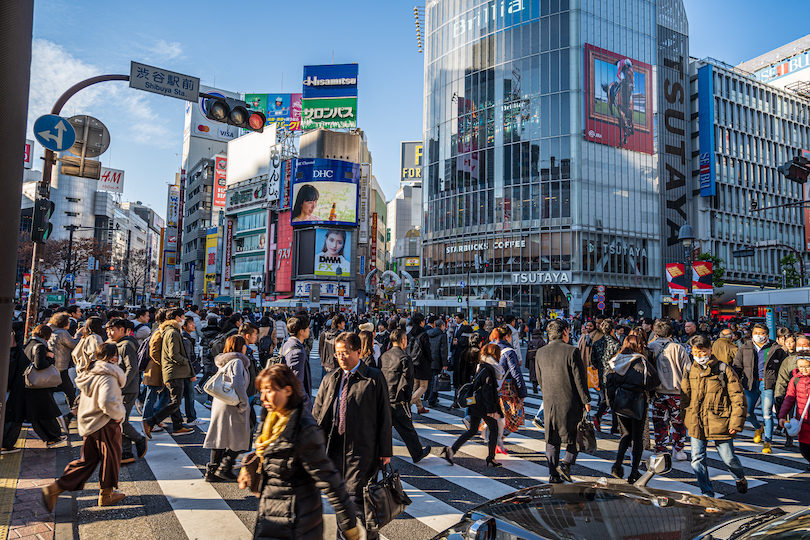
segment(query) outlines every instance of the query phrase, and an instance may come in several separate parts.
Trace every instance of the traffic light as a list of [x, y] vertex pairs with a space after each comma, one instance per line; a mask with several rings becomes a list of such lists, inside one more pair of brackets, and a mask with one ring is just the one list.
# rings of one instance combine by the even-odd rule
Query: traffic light
[[53, 229], [53, 226], [50, 220], [55, 208], [55, 204], [51, 201], [47, 199], [38, 199], [35, 201], [31, 234], [33, 242], [44, 243], [49, 237]]
[[250, 110], [246, 102], [231, 98], [206, 98], [205, 103], [206, 117], [211, 120], [242, 128], [248, 131], [262, 132], [266, 122], [266, 116], [262, 113], [258, 111]]
[[795, 156], [792, 160], [777, 168], [778, 172], [788, 179], [801, 184], [806, 183], [810, 174], [810, 160], [802, 156]]

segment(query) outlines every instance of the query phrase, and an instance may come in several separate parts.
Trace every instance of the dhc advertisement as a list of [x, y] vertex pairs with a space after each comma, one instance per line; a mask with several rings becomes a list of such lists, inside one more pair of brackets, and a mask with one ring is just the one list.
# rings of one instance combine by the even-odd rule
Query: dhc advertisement
[[353, 226], [357, 225], [360, 165], [351, 162], [329, 159], [312, 158], [295, 160], [294, 167], [292, 194], [293, 203], [291, 221], [294, 226], [319, 224]]

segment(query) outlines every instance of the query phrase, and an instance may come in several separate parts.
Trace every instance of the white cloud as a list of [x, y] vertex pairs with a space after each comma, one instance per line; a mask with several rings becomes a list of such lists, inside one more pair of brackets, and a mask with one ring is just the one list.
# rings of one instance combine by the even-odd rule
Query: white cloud
[[116, 106], [128, 120], [126, 138], [140, 144], [162, 147], [169, 146], [176, 142], [178, 136], [169, 129], [166, 119], [154, 112], [147, 102], [148, 94], [128, 89], [124, 91], [116, 91]]
[[183, 51], [181, 44], [178, 42], [167, 42], [164, 40], [160, 40], [152, 47], [148, 49], [153, 55], [152, 60], [174, 60], [182, 57]]

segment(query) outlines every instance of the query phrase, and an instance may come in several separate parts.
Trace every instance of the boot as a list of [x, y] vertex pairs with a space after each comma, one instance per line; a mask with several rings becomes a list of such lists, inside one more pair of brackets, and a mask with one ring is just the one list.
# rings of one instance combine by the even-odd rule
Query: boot
[[207, 468], [205, 476], [205, 481], [210, 483], [219, 482], [222, 480], [216, 476], [216, 472], [219, 466], [219, 463], [208, 463], [206, 466]]
[[458, 390], [455, 390], [454, 393], [454, 399], [452, 404], [450, 408], [453, 409], [459, 408], [458, 397]]
[[793, 441], [793, 437], [789, 436], [791, 435], [786, 435], [786, 441], [784, 447], [787, 448], [793, 448], [794, 444]]
[[49, 513], [53, 511], [58, 498], [60, 494], [65, 491], [55, 482], [42, 488], [43, 504]]
[[237, 476], [233, 474], [232, 469], [233, 469], [234, 459], [232, 457], [225, 455], [222, 459], [221, 463], [214, 473], [216, 477], [222, 480], [226, 481], [233, 482], [237, 480]]
[[114, 488], [110, 487], [111, 488], [104, 488], [100, 490], [98, 502], [98, 506], [108, 506], [115, 505], [126, 497], [125, 493], [117, 492]]

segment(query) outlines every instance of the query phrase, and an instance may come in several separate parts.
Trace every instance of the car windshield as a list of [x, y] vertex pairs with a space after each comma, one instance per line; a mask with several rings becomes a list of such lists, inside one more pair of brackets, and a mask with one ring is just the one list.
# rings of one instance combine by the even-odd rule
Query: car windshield
[[810, 539], [810, 507], [803, 510], [775, 518], [735, 538], [735, 540], [752, 540], [756, 539], [781, 540], [795, 540]]

